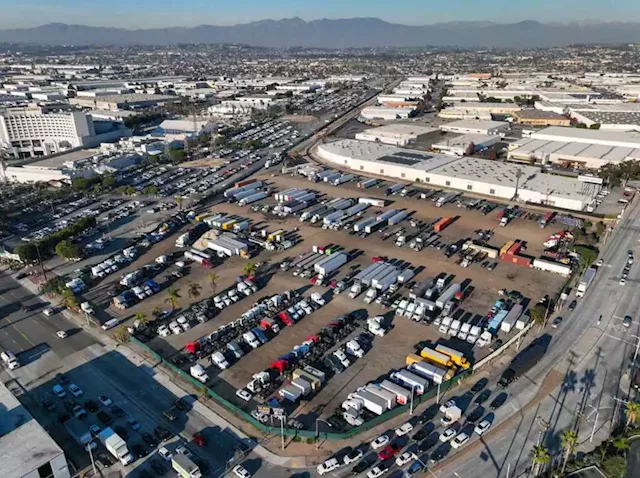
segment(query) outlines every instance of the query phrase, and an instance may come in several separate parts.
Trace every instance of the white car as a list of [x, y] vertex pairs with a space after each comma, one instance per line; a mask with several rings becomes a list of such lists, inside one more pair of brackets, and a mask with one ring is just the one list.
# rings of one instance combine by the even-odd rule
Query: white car
[[598, 267], [602, 267], [604, 263], [603, 259], [599, 259], [596, 263], [597, 268]]
[[73, 383], [69, 385], [68, 389], [71, 394], [75, 397], [79, 397], [83, 395], [83, 390]]
[[404, 452], [396, 458], [395, 462], [398, 467], [401, 467], [409, 463], [417, 457], [412, 453], [410, 452]]
[[52, 390], [53, 392], [58, 398], [62, 398], [66, 396], [66, 392], [61, 385], [57, 384], [53, 386]]
[[395, 434], [398, 436], [403, 436], [412, 431], [414, 427], [413, 426], [410, 422], [405, 422], [402, 426], [395, 430]]
[[176, 450], [176, 453], [179, 453], [185, 455], [186, 457], [190, 457], [192, 456], [192, 452], [184, 445], [181, 445], [183, 446], [179, 446]]
[[55, 313], [54, 309], [50, 308], [47, 308], [43, 310], [44, 315], [48, 317], [49, 317], [55, 314]]
[[311, 300], [320, 306], [324, 306], [326, 303], [326, 301], [322, 295], [316, 292], [311, 295]]
[[344, 457], [343, 461], [344, 465], [348, 465], [352, 463], [356, 462], [362, 458], [364, 454], [364, 452], [363, 451], [359, 449], [355, 449]]
[[173, 455], [166, 447], [162, 447], [158, 450], [158, 454], [166, 461], [171, 462]]
[[626, 280], [623, 278], [621, 278], [619, 282], [619, 285], [624, 286], [626, 284]]
[[331, 458], [322, 463], [317, 466], [317, 471], [319, 475], [323, 475], [335, 470], [339, 468], [340, 464], [336, 458]]
[[379, 464], [367, 473], [367, 478], [378, 478], [383, 475], [388, 471], [388, 469], [385, 465], [381, 464]]
[[439, 411], [444, 414], [446, 414], [451, 408], [456, 407], [456, 404], [454, 400], [450, 400], [448, 401], [440, 407]]
[[98, 396], [98, 399], [103, 406], [107, 407], [112, 405], [113, 403], [111, 399], [107, 396], [105, 395], [102, 395]]
[[340, 349], [337, 350], [332, 354], [338, 359], [345, 368], [348, 368], [351, 364], [351, 363], [344, 352]]
[[179, 324], [176, 322], [174, 321], [169, 324], [169, 328], [174, 335], [179, 335], [183, 331]]
[[439, 440], [442, 442], [447, 442], [453, 438], [457, 433], [456, 429], [451, 427], [446, 429], [439, 435]]
[[372, 449], [375, 450], [381, 448], [385, 446], [390, 442], [390, 438], [386, 435], [381, 435], [372, 442], [371, 443]]
[[251, 400], [252, 396], [246, 389], [239, 389], [236, 391], [236, 395], [243, 400], [248, 402], [249, 401]]
[[492, 423], [488, 420], [484, 420], [478, 424], [474, 429], [475, 433], [479, 435], [482, 435], [491, 427]]
[[467, 433], [463, 431], [456, 436], [451, 443], [452, 448], [456, 449], [462, 446], [468, 442], [470, 438], [468, 434]]
[[172, 334], [167, 325], [161, 325], [157, 330], [159, 336], [162, 337], [167, 337]]
[[68, 337], [68, 335], [66, 331], [60, 330], [61, 331], [57, 331], [56, 334], [59, 338], [63, 339]]
[[233, 469], [233, 473], [239, 478], [249, 478], [252, 476], [251, 475], [248, 470], [247, 470], [241, 465], [236, 465]]
[[89, 427], [89, 430], [92, 436], [97, 436], [102, 430], [99, 426], [94, 424]]

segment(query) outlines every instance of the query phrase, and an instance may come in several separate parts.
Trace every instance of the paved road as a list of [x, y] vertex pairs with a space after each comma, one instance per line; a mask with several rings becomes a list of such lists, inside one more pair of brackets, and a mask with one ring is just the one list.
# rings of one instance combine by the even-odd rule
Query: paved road
[[[88, 346], [96, 342], [89, 335], [79, 329], [60, 314], [56, 314], [48, 318], [41, 312], [46, 304], [42, 302], [10, 276], [4, 273], [0, 273], [0, 347], [4, 350], [10, 350], [16, 354], [22, 363], [27, 363], [37, 358], [44, 350], [52, 349], [54, 353], [60, 357], [64, 357]], [[23, 312], [21, 306], [26, 303], [30, 305], [41, 304], [37, 309], [29, 312]], [[61, 340], [55, 333], [60, 330], [64, 330], [69, 333], [69, 337]]]

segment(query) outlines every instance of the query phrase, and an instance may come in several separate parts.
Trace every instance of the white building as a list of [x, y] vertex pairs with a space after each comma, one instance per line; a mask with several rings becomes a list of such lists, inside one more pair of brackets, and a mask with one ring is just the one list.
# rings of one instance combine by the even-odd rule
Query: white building
[[441, 125], [440, 130], [453, 133], [468, 134], [497, 135], [506, 133], [509, 129], [510, 125], [506, 122], [493, 121], [489, 120], [461, 120], [450, 123]]
[[474, 151], [477, 151], [485, 149], [501, 141], [502, 137], [498, 135], [467, 134], [450, 139], [448, 139], [431, 145], [432, 149], [443, 154], [451, 155], [460, 157], [466, 155], [472, 146]]
[[317, 147], [317, 154], [326, 161], [333, 163], [340, 168], [350, 169], [358, 172], [453, 189], [485, 196], [551, 206], [568, 210], [581, 211], [593, 202], [598, 186], [575, 179], [542, 173], [540, 168], [466, 157], [458, 158], [415, 150], [409, 152], [405, 149], [375, 143], [352, 140], [340, 140], [335, 142], [322, 144]]
[[368, 120], [381, 120], [390, 121], [400, 119], [407, 119], [415, 111], [415, 107], [411, 106], [407, 107], [396, 107], [376, 106], [364, 107], [360, 114], [362, 117]]
[[429, 128], [411, 124], [393, 124], [369, 129], [356, 134], [355, 137], [358, 140], [378, 142], [398, 146], [408, 146], [415, 143], [427, 135], [438, 131], [438, 128]]
[[640, 148], [640, 133], [631, 133], [611, 131], [594, 130], [562, 127], [549, 127], [531, 134], [532, 139], [552, 141], [570, 142], [617, 147]]
[[468, 119], [491, 120], [493, 115], [509, 115], [521, 109], [518, 105], [511, 103], [491, 103], [475, 101], [464, 102], [456, 103], [452, 106], [447, 106], [438, 113], [439, 117], [447, 119]]
[[60, 447], [7, 388], [4, 384], [0, 383], [0, 456], [2, 456], [1, 474], [2, 478], [69, 478], [71, 474], [63, 451]]
[[573, 105], [567, 108], [567, 112], [572, 119], [589, 127], [595, 125], [599, 125], [600, 130], [635, 131], [640, 132], [640, 103], [619, 103], [617, 104], [579, 105]]
[[80, 112], [51, 112], [45, 113], [39, 109], [19, 109], [0, 111], [0, 145], [8, 149], [11, 155], [17, 158], [37, 156], [46, 156], [70, 149], [85, 146], [92, 142], [96, 135], [92, 118], [91, 116]]
[[201, 133], [214, 131], [215, 123], [205, 120], [196, 120], [196, 121], [185, 119], [180, 120], [165, 120], [160, 124], [158, 129], [163, 135], [166, 142], [183, 141], [187, 138]]

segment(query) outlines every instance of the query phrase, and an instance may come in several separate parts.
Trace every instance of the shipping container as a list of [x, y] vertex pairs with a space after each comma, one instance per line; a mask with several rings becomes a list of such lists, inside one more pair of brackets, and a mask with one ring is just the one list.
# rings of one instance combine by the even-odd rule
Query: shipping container
[[406, 358], [406, 365], [410, 365], [414, 363], [420, 362], [423, 360], [419, 355], [413, 354], [409, 354]]
[[571, 275], [571, 267], [568, 265], [553, 261], [545, 259], [540, 258], [536, 258], [533, 262], [533, 267], [540, 270], [556, 273], [561, 275], [567, 277]]
[[246, 179], [235, 183], [235, 187], [241, 187], [245, 186], [250, 185], [254, 187], [258, 187], [262, 186], [262, 182], [256, 179]]
[[515, 241], [513, 245], [507, 250], [507, 254], [512, 255], [517, 255], [520, 250], [522, 246], [522, 243], [519, 241]]
[[433, 229], [434, 231], [439, 232], [440, 232], [450, 225], [453, 221], [453, 217], [445, 217], [440, 220], [434, 224]]
[[509, 241], [503, 245], [500, 250], [500, 256], [501, 256], [507, 253], [510, 248], [515, 244], [515, 241]]
[[530, 267], [532, 262], [531, 258], [523, 256], [505, 254], [501, 256], [502, 261], [508, 262], [519, 265], [525, 267]]

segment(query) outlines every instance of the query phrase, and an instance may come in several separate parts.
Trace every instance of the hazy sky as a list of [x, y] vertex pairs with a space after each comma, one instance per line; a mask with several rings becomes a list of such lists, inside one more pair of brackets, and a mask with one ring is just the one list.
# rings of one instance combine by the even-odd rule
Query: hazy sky
[[105, 0], [0, 0], [0, 28], [13, 28], [30, 27], [52, 22], [133, 28], [147, 28], [167, 26], [192, 26], [200, 24], [228, 25], [266, 19], [277, 19], [297, 16], [305, 20], [324, 18], [376, 17], [389, 21], [408, 24], [425, 24], [439, 22], [470, 20], [517, 21], [529, 19], [547, 22], [554, 21], [560, 22], [590, 20], [605, 21], [640, 21], [640, 2], [636, 0], [511, 0], [328, 0]]

